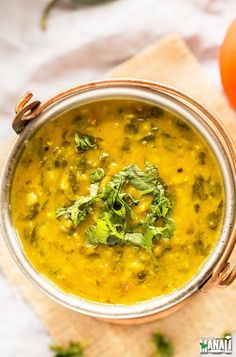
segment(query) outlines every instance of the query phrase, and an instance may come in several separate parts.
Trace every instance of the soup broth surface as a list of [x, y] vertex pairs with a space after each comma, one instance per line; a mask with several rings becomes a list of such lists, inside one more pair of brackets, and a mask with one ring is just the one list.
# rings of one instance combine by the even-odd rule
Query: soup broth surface
[[[17, 167], [12, 184], [11, 207], [14, 226], [28, 258], [37, 271], [44, 275], [65, 291], [89, 300], [107, 303], [130, 304], [170, 293], [187, 283], [198, 271], [213, 249], [220, 235], [224, 206], [224, 191], [221, 174], [216, 159], [208, 145], [198, 132], [179, 117], [153, 105], [124, 99], [125, 100], [108, 100], [87, 104], [64, 113], [43, 125], [26, 145]], [[138, 172], [141, 176], [150, 181], [150, 169], [158, 178], [157, 191], [139, 189], [136, 181], [126, 178], [119, 194], [115, 194], [118, 186], [113, 187], [115, 180], [122, 178], [127, 167]], [[154, 208], [157, 215], [151, 224], [149, 218], [154, 215]], [[164, 198], [160, 204], [160, 193]], [[161, 234], [154, 234], [158, 228]], [[112, 191], [107, 194], [107, 186]]]

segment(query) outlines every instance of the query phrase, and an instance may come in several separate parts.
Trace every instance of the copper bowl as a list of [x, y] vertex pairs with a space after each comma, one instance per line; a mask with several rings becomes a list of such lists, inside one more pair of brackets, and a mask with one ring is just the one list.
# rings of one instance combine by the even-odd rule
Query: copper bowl
[[[213, 284], [222, 287], [229, 285], [236, 277], [236, 267], [232, 268], [228, 262], [236, 241], [235, 215], [236, 179], [236, 153], [234, 145], [224, 127], [214, 114], [196, 100], [181, 91], [159, 83], [149, 81], [129, 79], [109, 79], [82, 84], [59, 93], [42, 102], [38, 101], [32, 101], [32, 94], [28, 93], [19, 101], [16, 107], [16, 116], [13, 122], [13, 127], [18, 136], [9, 151], [4, 166], [1, 181], [1, 225], [6, 243], [13, 257], [24, 273], [36, 286], [49, 296], [61, 304], [78, 312], [116, 323], [140, 323], [163, 317], [178, 309], [196, 293], [200, 291], [207, 291]], [[127, 98], [150, 102], [168, 109], [182, 116], [196, 128], [209, 144], [217, 159], [223, 178], [225, 190], [225, 213], [223, 227], [218, 241], [209, 257], [200, 268], [196, 275], [182, 287], [167, 295], [130, 305], [106, 304], [89, 301], [65, 292], [34, 269], [24, 253], [22, 245], [13, 226], [11, 218], [10, 195], [12, 181], [17, 164], [27, 141], [33, 136], [36, 130], [47, 121], [53, 118], [58, 114], [83, 104], [108, 98]]]

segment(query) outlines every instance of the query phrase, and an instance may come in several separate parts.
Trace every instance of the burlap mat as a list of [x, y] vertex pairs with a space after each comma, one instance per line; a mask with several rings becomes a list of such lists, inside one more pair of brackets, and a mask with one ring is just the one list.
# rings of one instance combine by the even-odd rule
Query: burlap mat
[[[0, 265], [4, 273], [11, 282], [18, 286], [24, 297], [33, 307], [56, 343], [64, 343], [70, 340], [81, 340], [89, 338], [92, 342], [84, 354], [89, 357], [142, 357], [149, 356], [153, 349], [150, 339], [152, 332], [159, 329], [165, 333], [173, 340], [176, 350], [175, 357], [195, 357], [199, 350], [199, 340], [201, 336], [220, 336], [225, 330], [236, 331], [236, 283], [223, 290], [214, 289], [207, 294], [200, 293], [187, 305], [178, 312], [171, 316], [162, 320], [144, 325], [134, 326], [121, 326], [100, 322], [95, 319], [80, 315], [65, 308], [52, 301], [36, 289], [22, 274], [10, 256], [1, 238], [0, 241]], [[236, 140], [236, 129], [234, 116], [219, 93], [208, 84], [197, 61], [181, 39], [176, 36], [170, 36], [158, 42], [135, 57], [113, 70], [108, 76], [142, 78], [160, 81], [177, 87], [191, 94], [209, 106], [221, 118]], [[4, 149], [8, 147], [9, 143]]]

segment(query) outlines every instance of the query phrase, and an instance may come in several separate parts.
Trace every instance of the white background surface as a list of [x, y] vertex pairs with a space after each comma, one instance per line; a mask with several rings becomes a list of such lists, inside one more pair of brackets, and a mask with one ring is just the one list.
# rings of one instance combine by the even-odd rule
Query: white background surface
[[[14, 105], [19, 97], [27, 90], [32, 90], [36, 98], [43, 99], [54, 92], [86, 80], [90, 80], [103, 76], [109, 69], [127, 59], [162, 36], [172, 32], [176, 32], [182, 35], [201, 63], [210, 82], [221, 90], [217, 60], [218, 50], [230, 21], [236, 16], [236, 0], [116, 0], [100, 5], [76, 8], [66, 8], [67, 0], [62, 0], [61, 6], [54, 10], [49, 20], [48, 30], [43, 33], [39, 28], [39, 17], [47, 0], [0, 0], [0, 143], [11, 133], [10, 123], [13, 116]], [[0, 357], [46, 357], [52, 355], [47, 351], [47, 346], [50, 340], [44, 328], [30, 307], [25, 303], [16, 289], [8, 284], [4, 277], [0, 274]]]

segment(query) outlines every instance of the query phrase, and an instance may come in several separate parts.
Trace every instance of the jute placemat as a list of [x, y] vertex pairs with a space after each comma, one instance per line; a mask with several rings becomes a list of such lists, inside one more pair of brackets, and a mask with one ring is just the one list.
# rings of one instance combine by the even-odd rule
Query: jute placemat
[[[91, 339], [91, 343], [86, 352], [86, 357], [148, 357], [153, 350], [150, 338], [153, 331], [159, 329], [168, 335], [173, 341], [176, 349], [175, 357], [195, 357], [199, 350], [199, 340], [201, 336], [219, 336], [226, 330], [234, 331], [236, 327], [236, 283], [224, 290], [215, 289], [207, 294], [200, 293], [187, 305], [178, 312], [171, 316], [162, 320], [144, 325], [134, 326], [123, 326], [113, 325], [80, 315], [65, 308], [52, 301], [36, 289], [23, 275], [10, 256], [1, 237], [0, 242], [0, 266], [8, 279], [19, 288], [25, 298], [33, 307], [56, 343], [65, 343], [71, 340]], [[113, 70], [107, 77], [134, 77], [160, 81], [177, 87], [189, 93], [210, 107], [221, 118], [236, 140], [236, 127], [233, 114], [220, 94], [208, 84], [197, 61], [185, 44], [179, 37], [174, 35], [163, 39], [128, 61]], [[2, 149], [1, 154], [8, 149], [9, 144]], [[236, 263], [236, 254], [234, 259]]]

